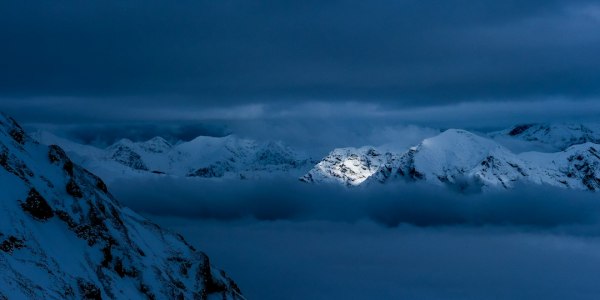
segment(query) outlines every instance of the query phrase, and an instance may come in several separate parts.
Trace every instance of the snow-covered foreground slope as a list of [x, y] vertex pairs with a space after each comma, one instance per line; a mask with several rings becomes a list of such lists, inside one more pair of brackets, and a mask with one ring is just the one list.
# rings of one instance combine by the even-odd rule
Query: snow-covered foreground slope
[[57, 146], [46, 146], [39, 144], [27, 135], [18, 124], [8, 117], [0, 114], [0, 299], [243, 299], [237, 285], [221, 271], [211, 266], [208, 257], [185, 242], [181, 236], [166, 231], [130, 210], [121, 206], [111, 195], [101, 179], [71, 161], [62, 149]]
[[516, 145], [520, 142], [522, 148], [533, 147], [549, 151], [559, 151], [564, 150], [571, 146], [581, 144], [588, 142], [600, 144], [600, 124], [580, 124], [556, 123], [554, 124], [520, 124], [504, 130], [490, 133], [489, 136], [501, 143], [505, 143], [509, 145]]
[[211, 178], [228, 178], [251, 179], [283, 175], [297, 177], [309, 170], [315, 162], [306, 155], [294, 150], [280, 142], [262, 142], [230, 136], [222, 137], [211, 137], [201, 136], [191, 141], [173, 145], [159, 136], [144, 142], [133, 142], [127, 139], [123, 139], [105, 149], [101, 149], [91, 146], [78, 144], [55, 136], [46, 132], [36, 132], [35, 137], [45, 144], [57, 144], [64, 148], [69, 155], [73, 156], [75, 161], [95, 172], [109, 179], [120, 176], [132, 176], [152, 174], [165, 174], [179, 176]]
[[495, 188], [512, 188], [517, 182], [549, 185], [577, 189], [600, 190], [600, 145], [589, 143], [571, 146], [564, 151], [553, 153], [530, 152], [515, 154], [493, 140], [479, 136], [464, 130], [450, 129], [435, 137], [423, 140], [420, 144], [401, 154], [391, 153], [382, 153], [372, 148], [350, 149], [337, 149], [332, 152], [300, 179], [304, 182], [338, 182], [348, 185], [358, 185], [363, 183], [384, 182], [392, 180], [423, 181], [438, 185], [450, 185], [461, 189], [474, 187]]

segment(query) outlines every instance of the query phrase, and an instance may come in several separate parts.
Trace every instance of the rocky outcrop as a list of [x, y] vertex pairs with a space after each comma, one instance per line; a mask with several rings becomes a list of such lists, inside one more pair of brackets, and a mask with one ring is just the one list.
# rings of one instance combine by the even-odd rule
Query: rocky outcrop
[[150, 169], [146, 165], [141, 156], [129, 147], [122, 145], [118, 144], [112, 147], [108, 150], [112, 152], [111, 159], [123, 165], [132, 169], [137, 170], [147, 171]]

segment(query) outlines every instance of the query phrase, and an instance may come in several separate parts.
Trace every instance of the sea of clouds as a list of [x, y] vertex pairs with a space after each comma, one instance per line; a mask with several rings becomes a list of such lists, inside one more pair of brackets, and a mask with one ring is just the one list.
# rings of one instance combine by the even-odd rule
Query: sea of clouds
[[226, 270], [237, 282], [248, 299], [596, 299], [600, 292], [600, 221], [600, 202], [597, 194], [545, 187], [520, 186], [511, 191], [480, 192], [476, 191], [461, 192], [428, 185], [398, 184], [353, 188], [325, 185], [311, 185], [292, 180], [276, 180], [260, 181], [181, 179], [163, 177], [151, 179], [130, 179], [113, 182], [111, 188], [119, 200], [162, 225], [181, 233], [194, 245], [208, 253], [214, 264]]

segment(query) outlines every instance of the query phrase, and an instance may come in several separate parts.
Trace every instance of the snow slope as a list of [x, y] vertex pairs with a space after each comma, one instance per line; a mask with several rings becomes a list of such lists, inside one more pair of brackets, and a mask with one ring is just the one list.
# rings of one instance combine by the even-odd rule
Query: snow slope
[[132, 211], [122, 206], [112, 197], [103, 181], [85, 169], [73, 163], [60, 147], [41, 145], [27, 135], [19, 125], [6, 115], [0, 116], [0, 299], [213, 299], [243, 299], [237, 286], [224, 272], [212, 267], [207, 256], [186, 243], [181, 236], [164, 230]]
[[190, 141], [172, 145], [161, 137], [156, 137], [144, 142], [133, 142], [127, 139], [123, 139], [105, 149], [101, 149], [86, 145], [81, 145], [55, 136], [46, 132], [39, 132], [35, 134], [43, 144], [57, 144], [64, 148], [68, 154], [73, 156], [77, 162], [106, 178], [111, 179], [121, 176], [135, 176], [155, 174], [209, 178], [229, 178], [252, 179], [282, 175], [296, 177], [308, 171], [315, 162], [306, 155], [291, 148], [280, 142], [260, 142], [252, 140], [239, 138], [235, 136], [217, 137], [200, 136]]
[[304, 176], [299, 179], [306, 182], [339, 182], [350, 186], [376, 182], [384, 183], [393, 180], [422, 181], [438, 185], [451, 185], [462, 189], [472, 186], [487, 188], [512, 188], [517, 182], [549, 185], [577, 189], [600, 190], [600, 145], [589, 143], [572, 146], [563, 151], [552, 153], [530, 152], [515, 154], [495, 141], [461, 129], [450, 129], [434, 137], [424, 140], [418, 145], [403, 153], [381, 153], [373, 148], [360, 148], [364, 150], [335, 149]]

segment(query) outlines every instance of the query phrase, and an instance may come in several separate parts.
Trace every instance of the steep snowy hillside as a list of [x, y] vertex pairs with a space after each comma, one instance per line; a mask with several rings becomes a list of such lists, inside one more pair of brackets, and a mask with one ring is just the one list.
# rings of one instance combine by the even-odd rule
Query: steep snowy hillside
[[68, 154], [76, 157], [75, 161], [105, 177], [111, 179], [121, 176], [135, 176], [153, 174], [164, 174], [180, 176], [211, 178], [229, 178], [252, 179], [273, 176], [286, 176], [297, 177], [309, 170], [315, 162], [302, 153], [294, 150], [280, 142], [262, 142], [230, 136], [224, 137], [198, 137], [191, 141], [172, 145], [162, 138], [156, 137], [145, 142], [135, 142], [125, 139], [119, 141], [105, 149], [100, 149], [90, 146], [82, 145], [60, 138], [48, 133], [42, 132], [36, 134], [44, 144], [57, 144], [65, 148]]
[[523, 142], [520, 147], [525, 148], [528, 146], [537, 149], [552, 151], [559, 151], [564, 150], [571, 146], [588, 142], [600, 144], [600, 124], [578, 124], [559, 123], [555, 124], [520, 124], [504, 130], [490, 133], [489, 136], [501, 143], [507, 143], [507, 146], [519, 142]]
[[[598, 155], [599, 145], [591, 143], [573, 146], [561, 152], [551, 153], [530, 152], [519, 154], [515, 154], [494, 141], [474, 134], [464, 130], [450, 129], [435, 137], [423, 140], [419, 145], [401, 154], [385, 153], [385, 155], [367, 155], [365, 150], [356, 153], [343, 149], [334, 151], [320, 162], [300, 180], [308, 182], [339, 182], [349, 185], [357, 185], [362, 183], [387, 182], [392, 180], [423, 181], [433, 184], [454, 186], [461, 189], [476, 186], [487, 188], [511, 188], [518, 182], [550, 185], [577, 189], [600, 190], [600, 159]], [[363, 148], [375, 153], [380, 153], [373, 148]]]
[[45, 145], [58, 145], [66, 152], [72, 161], [90, 170], [107, 181], [110, 181], [121, 176], [141, 176], [150, 172], [136, 170], [112, 158], [115, 153], [107, 150], [98, 148], [93, 146], [80, 144], [57, 136], [45, 131], [34, 131], [31, 135], [35, 140]]
[[181, 236], [166, 231], [130, 210], [121, 206], [111, 195], [102, 180], [71, 161], [59, 146], [44, 146], [31, 139], [15, 121], [0, 114], [0, 299], [243, 299], [237, 285], [221, 271], [211, 266], [208, 257], [185, 242]]

